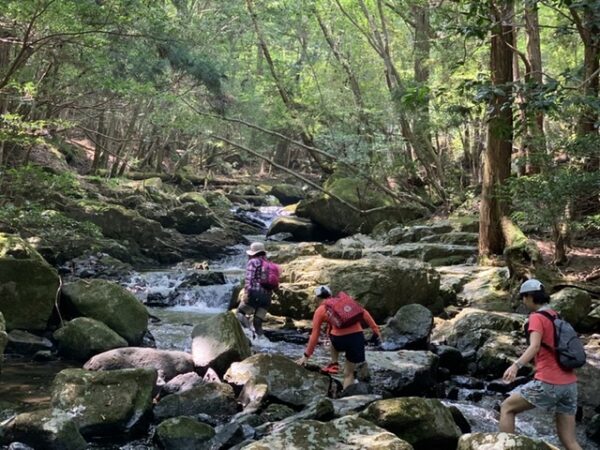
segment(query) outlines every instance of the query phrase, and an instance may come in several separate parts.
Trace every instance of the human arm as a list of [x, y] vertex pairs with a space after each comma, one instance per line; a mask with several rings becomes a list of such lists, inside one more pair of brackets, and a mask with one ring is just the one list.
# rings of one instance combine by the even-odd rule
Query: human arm
[[326, 306], [322, 305], [318, 307], [313, 316], [312, 329], [308, 344], [303, 356], [296, 361], [299, 365], [304, 365], [312, 355], [317, 345], [321, 327], [322, 324], [325, 320], [326, 315], [325, 312], [325, 307]]
[[373, 340], [376, 341], [381, 341], [381, 333], [379, 328], [372, 317], [369, 312], [365, 310], [363, 314], [363, 318], [367, 325], [372, 329], [373, 333]]
[[531, 331], [530, 336], [530, 343], [528, 347], [522, 355], [504, 372], [503, 376], [503, 380], [508, 383], [512, 382], [516, 377], [519, 369], [532, 360], [536, 356], [540, 349], [542, 340], [542, 336], [541, 332], [537, 331]]

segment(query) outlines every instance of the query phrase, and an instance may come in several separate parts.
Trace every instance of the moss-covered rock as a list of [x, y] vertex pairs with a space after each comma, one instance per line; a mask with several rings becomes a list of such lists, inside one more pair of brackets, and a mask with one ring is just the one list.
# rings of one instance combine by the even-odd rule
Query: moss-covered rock
[[486, 449], [519, 450], [557, 450], [556, 447], [550, 445], [542, 441], [530, 438], [525, 436], [506, 433], [470, 433], [461, 436], [458, 442], [457, 450], [477, 450]]
[[421, 242], [435, 242], [447, 244], [458, 245], [466, 245], [477, 246], [479, 237], [477, 233], [463, 232], [451, 232], [447, 233], [428, 236], [421, 239]]
[[192, 330], [192, 355], [195, 366], [204, 370], [211, 368], [216, 371], [219, 376], [223, 376], [232, 362], [244, 360], [251, 355], [250, 346], [239, 322], [232, 312], [227, 312], [203, 319]]
[[8, 332], [13, 329], [36, 330], [44, 330], [52, 313], [59, 284], [59, 278], [57, 272], [28, 244], [22, 239], [15, 235], [0, 233], [0, 310], [3, 314]]
[[56, 409], [66, 412], [70, 412], [82, 435], [87, 436], [105, 436], [120, 432], [127, 432], [142, 424], [151, 410], [152, 405], [153, 391], [157, 375], [155, 370], [149, 369], [130, 369], [94, 372], [81, 369], [67, 369], [62, 371], [55, 377], [52, 388], [51, 405]]
[[303, 420], [296, 422], [281, 430], [272, 433], [260, 440], [243, 447], [244, 450], [266, 450], [290, 448], [302, 450], [343, 448], [349, 450], [369, 449], [376, 450], [414, 450], [411, 445], [389, 432], [364, 419], [354, 416], [347, 416], [328, 422], [322, 422], [315, 420]]
[[224, 379], [231, 384], [241, 386], [254, 379], [258, 378], [263, 379], [268, 386], [269, 394], [279, 401], [290, 405], [301, 406], [308, 405], [316, 395], [327, 395], [329, 388], [329, 378], [319, 373], [309, 371], [298, 365], [292, 360], [280, 355], [262, 354], [256, 354], [240, 362], [233, 363], [225, 375]]
[[198, 192], [188, 192], [178, 197], [178, 200], [183, 203], [197, 203], [203, 206], [208, 207], [209, 207], [209, 204], [205, 197], [200, 193]]
[[416, 397], [405, 397], [377, 401], [369, 405], [359, 416], [393, 433], [418, 449], [433, 448], [440, 450], [454, 450], [461, 431], [454, 421], [451, 412], [439, 400]]
[[497, 378], [501, 377], [506, 369], [521, 355], [524, 350], [518, 339], [508, 334], [493, 333], [478, 350], [476, 356], [477, 368], [477, 372], [483, 376], [490, 378]]
[[128, 344], [126, 340], [102, 322], [92, 319], [84, 317], [80, 317], [68, 322], [65, 326], [57, 330], [53, 335], [58, 344], [58, 349], [61, 354], [69, 358], [81, 361], [87, 361], [90, 357], [108, 350], [120, 347], [126, 347]]
[[194, 387], [192, 389], [174, 394], [168, 395], [161, 399], [154, 409], [154, 416], [160, 420], [181, 416], [194, 416], [200, 414], [206, 414], [217, 417], [231, 416], [237, 412], [237, 404], [235, 400], [233, 388], [229, 384], [223, 383], [207, 383], [202, 385]]
[[8, 341], [6, 351], [12, 353], [24, 355], [33, 355], [39, 351], [51, 351], [54, 347], [51, 341], [44, 337], [28, 332], [21, 330], [13, 330], [8, 333]]
[[395, 205], [389, 197], [376, 190], [363, 180], [355, 177], [349, 178], [334, 176], [325, 183], [325, 189], [340, 198], [362, 210], [378, 209], [368, 214], [361, 214], [325, 193], [310, 199], [302, 200], [299, 204], [296, 212], [298, 216], [308, 218], [333, 233], [344, 235], [351, 235], [359, 232], [370, 233], [379, 222], [386, 220], [401, 223], [422, 217], [427, 214], [427, 210], [419, 205], [406, 202]]
[[75, 282], [64, 285], [62, 291], [62, 298], [68, 308], [72, 308], [79, 315], [95, 319], [105, 324], [124, 338], [132, 345], [140, 344], [147, 329], [148, 313], [145, 307], [129, 292], [124, 288], [114, 283], [103, 280], [80, 280]]
[[589, 293], [583, 290], [575, 288], [565, 288], [552, 295], [550, 305], [554, 309], [560, 314], [562, 318], [566, 320], [573, 326], [578, 328], [579, 326], [590, 312], [592, 303], [591, 297]]
[[166, 450], [178, 450], [199, 449], [211, 439], [215, 434], [215, 430], [209, 425], [202, 423], [191, 417], [183, 416], [165, 420], [158, 425], [156, 430], [155, 439], [159, 446]]
[[441, 308], [438, 302], [439, 292], [439, 275], [429, 265], [417, 261], [400, 258], [376, 256], [354, 260], [327, 259], [317, 255], [312, 257], [301, 257], [283, 265], [280, 289], [270, 309], [273, 314], [299, 318], [310, 318], [318, 305], [318, 301], [314, 296], [314, 287], [323, 284], [329, 284], [334, 292], [345, 291], [365, 306], [377, 321], [382, 321], [386, 318], [395, 314], [401, 306], [413, 303], [422, 304], [437, 313]]
[[203, 193], [205, 199], [210, 207], [221, 209], [227, 209], [232, 208], [233, 204], [227, 197], [223, 192], [217, 191], [208, 191]]
[[40, 410], [33, 412], [20, 414], [15, 417], [4, 426], [0, 435], [0, 443], [7, 445], [13, 442], [20, 442], [36, 449], [59, 450], [83, 450], [87, 448], [86, 442], [80, 433], [70, 413], [58, 410]]
[[273, 186], [268, 193], [278, 199], [281, 204], [285, 206], [297, 203], [301, 200], [305, 198], [305, 194], [301, 187], [293, 185], [287, 184], [279, 184]]

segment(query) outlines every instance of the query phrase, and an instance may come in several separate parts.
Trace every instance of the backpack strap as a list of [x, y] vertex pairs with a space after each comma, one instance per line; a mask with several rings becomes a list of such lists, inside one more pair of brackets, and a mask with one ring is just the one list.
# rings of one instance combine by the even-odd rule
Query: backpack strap
[[553, 329], [553, 339], [555, 343], [555, 346], [553, 347], [541, 341], [541, 345], [550, 350], [555, 351], [556, 349], [556, 332], [554, 324], [554, 319], [559, 318], [558, 313], [556, 316], [552, 314], [545, 310], [539, 310], [532, 313], [535, 314], [539, 314], [547, 318], [551, 322]]

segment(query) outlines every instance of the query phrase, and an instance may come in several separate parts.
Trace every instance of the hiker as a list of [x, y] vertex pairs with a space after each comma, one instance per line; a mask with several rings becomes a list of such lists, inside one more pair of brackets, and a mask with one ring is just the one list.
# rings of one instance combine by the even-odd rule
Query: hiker
[[[343, 386], [344, 390], [355, 382], [354, 372], [358, 364], [365, 364], [365, 340], [361, 323], [363, 319], [373, 331], [377, 339], [381, 339], [380, 330], [370, 314], [352, 298], [343, 292], [339, 293], [337, 297], [333, 297], [331, 289], [327, 286], [319, 286], [315, 291], [315, 296], [322, 301], [315, 311], [313, 318], [312, 330], [308, 345], [302, 357], [296, 361], [300, 365], [304, 365], [312, 355], [317, 344], [322, 324], [326, 321], [330, 328], [329, 335], [332, 347], [332, 357], [337, 359], [337, 352], [345, 352], [346, 357]], [[350, 313], [345, 317], [339, 317], [345, 313]]]
[[277, 289], [279, 281], [279, 267], [266, 259], [266, 251], [263, 243], [258, 242], [254, 242], [246, 252], [249, 258], [246, 266], [245, 283], [241, 298], [241, 302], [237, 309], [237, 316], [240, 321], [246, 328], [250, 328], [248, 316], [253, 316], [252, 325], [257, 336], [264, 336], [262, 325], [267, 313], [267, 308], [270, 307], [273, 290]]
[[525, 351], [504, 373], [503, 380], [508, 383], [514, 381], [519, 370], [533, 359], [535, 366], [535, 379], [514, 390], [501, 406], [500, 432], [515, 433], [515, 416], [524, 411], [538, 407], [554, 412], [558, 437], [567, 450], [582, 450], [576, 439], [575, 426], [575, 416], [577, 408], [577, 379], [573, 370], [569, 370], [560, 365], [555, 349], [555, 340], [554, 323], [546, 315], [556, 318], [558, 314], [548, 306], [549, 298], [541, 282], [535, 279], [529, 279], [522, 284], [519, 292], [524, 304], [531, 312], [526, 330], [529, 334], [529, 346]]

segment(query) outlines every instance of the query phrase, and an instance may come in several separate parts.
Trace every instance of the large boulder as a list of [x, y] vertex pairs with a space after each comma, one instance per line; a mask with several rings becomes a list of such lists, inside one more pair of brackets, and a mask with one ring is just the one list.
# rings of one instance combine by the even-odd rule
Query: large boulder
[[181, 416], [195, 416], [201, 414], [206, 414], [217, 417], [230, 416], [236, 413], [238, 409], [237, 404], [235, 400], [233, 388], [229, 385], [225, 383], [208, 383], [174, 394], [168, 395], [161, 399], [154, 409], [154, 416], [159, 420]]
[[458, 348], [461, 352], [476, 351], [496, 332], [508, 333], [516, 331], [521, 332], [527, 317], [520, 314], [501, 312], [494, 312], [481, 310], [473, 308], [465, 308], [456, 316], [452, 319], [443, 323], [433, 331], [432, 340], [439, 342], [445, 342], [449, 345]]
[[[200, 449], [216, 434], [212, 426], [202, 423], [191, 417], [182, 416], [168, 419], [160, 423], [156, 429], [155, 440], [161, 448], [168, 450], [177, 450]], [[206, 444], [206, 448], [210, 447]]]
[[525, 348], [521, 343], [519, 339], [508, 334], [492, 333], [483, 345], [477, 350], [476, 357], [476, 361], [477, 365], [476, 372], [488, 378], [498, 378], [502, 376], [505, 371], [523, 352]]
[[222, 227], [222, 224], [212, 211], [206, 206], [196, 202], [192, 203], [185, 203], [181, 206], [169, 210], [167, 217], [160, 221], [163, 226], [173, 228], [184, 234], [199, 234], [207, 230], [212, 227]]
[[115, 348], [124, 347], [128, 345], [127, 341], [105, 324], [96, 320], [84, 317], [80, 317], [66, 323], [65, 326], [57, 330], [53, 335], [58, 344], [58, 349], [60, 353], [69, 358], [81, 361], [85, 361], [95, 355]]
[[389, 396], [424, 395], [433, 390], [437, 381], [438, 356], [428, 351], [401, 350], [396, 352], [370, 351], [366, 353], [366, 358], [373, 380], [372, 384], [384, 397]]
[[395, 205], [391, 199], [375, 189], [363, 180], [357, 177], [346, 177], [334, 176], [327, 181], [324, 186], [327, 191], [362, 210], [374, 210], [369, 213], [359, 213], [338, 200], [327, 194], [320, 194], [312, 198], [300, 201], [296, 211], [297, 216], [308, 218], [330, 232], [341, 235], [349, 235], [361, 232], [370, 233], [376, 225], [385, 220], [398, 223], [402, 223], [425, 216], [428, 211], [420, 205], [408, 202]]
[[542, 441], [525, 436], [499, 432], [501, 433], [471, 433], [462, 435], [459, 440], [457, 450], [484, 450], [488, 449], [493, 450], [497, 449], [508, 450], [557, 450], [556, 447], [550, 445]]
[[592, 302], [590, 294], [583, 290], [575, 288], [565, 288], [551, 295], [551, 299], [550, 306], [558, 312], [562, 318], [568, 321], [573, 327], [578, 328], [591, 310]]
[[73, 310], [76, 315], [88, 317], [102, 322], [128, 341], [132, 345], [139, 345], [147, 329], [148, 319], [148, 313], [144, 305], [139, 302], [134, 295], [119, 285], [103, 280], [81, 280], [64, 285], [62, 291], [62, 298], [67, 308]]
[[461, 431], [454, 421], [451, 411], [438, 400], [418, 397], [406, 397], [381, 400], [371, 403], [359, 416], [393, 433], [418, 449], [434, 448], [438, 450], [455, 450], [458, 439], [461, 435]]
[[319, 240], [323, 237], [319, 233], [316, 225], [307, 219], [289, 216], [279, 216], [271, 224], [266, 234], [267, 237], [280, 233], [291, 233], [291, 238], [286, 240], [297, 241], [312, 241]]
[[19, 329], [28, 330], [44, 330], [52, 313], [59, 285], [59, 278], [57, 273], [27, 242], [15, 235], [0, 233], [0, 311], [3, 313], [7, 330]]
[[388, 450], [414, 450], [411, 445], [389, 432], [364, 419], [354, 416], [345, 416], [329, 422], [320, 422], [316, 420], [303, 420], [296, 422], [281, 430], [272, 433], [260, 440], [242, 447], [245, 450], [266, 450], [290, 448], [301, 450], [341, 448], [351, 450], [367, 449]]
[[327, 395], [330, 383], [329, 378], [321, 374], [307, 370], [299, 366], [292, 360], [280, 355], [262, 354], [256, 354], [240, 362], [233, 363], [225, 375], [225, 380], [232, 384], [240, 386], [259, 378], [264, 380], [268, 387], [269, 395], [281, 402], [296, 406], [307, 406], [316, 395]]
[[598, 394], [600, 391], [600, 335], [595, 335], [589, 340], [585, 346], [587, 361], [584, 366], [577, 370], [578, 384], [578, 403], [583, 406], [585, 415], [591, 415], [594, 410], [598, 411], [600, 407], [600, 397]]
[[301, 187], [293, 185], [287, 184], [279, 184], [275, 185], [270, 189], [269, 194], [273, 196], [278, 199], [281, 204], [285, 206], [297, 203], [306, 197], [305, 193]]
[[224, 374], [232, 363], [247, 358], [251, 355], [250, 346], [239, 322], [231, 311], [202, 319], [194, 328], [192, 332], [192, 355], [195, 366], [204, 371], [210, 367], [220, 376]]
[[477, 254], [477, 246], [458, 245], [439, 243], [418, 242], [416, 243], [407, 243], [398, 245], [393, 248], [392, 255], [399, 257], [420, 259], [436, 266], [459, 264], [466, 262], [470, 258], [474, 258]]
[[282, 266], [282, 283], [270, 310], [273, 314], [299, 318], [310, 318], [318, 305], [318, 301], [314, 296], [314, 287], [323, 284], [329, 284], [334, 292], [345, 291], [365, 306], [377, 321], [382, 321], [386, 318], [395, 314], [401, 306], [413, 303], [421, 304], [437, 312], [442, 308], [438, 301], [439, 291], [439, 274], [428, 265], [417, 261], [391, 257], [371, 257], [353, 260], [328, 259], [318, 255], [298, 258]]
[[149, 369], [129, 369], [101, 372], [94, 372], [81, 369], [65, 369], [57, 374], [53, 382], [52, 389], [51, 404], [53, 408], [66, 412], [70, 412], [82, 435], [87, 436], [110, 435], [116, 432], [128, 432], [142, 424], [150, 412], [152, 407], [153, 391], [156, 380], [156, 371]]
[[424, 225], [418, 225], [403, 227], [396, 227], [389, 230], [384, 237], [384, 242], [389, 245], [395, 245], [403, 243], [415, 242], [423, 240], [424, 242], [426, 238], [437, 236], [443, 233], [447, 233], [452, 231], [452, 226], [448, 223], [440, 223], [442, 224]]
[[395, 315], [388, 322], [382, 333], [383, 338], [389, 350], [390, 348], [399, 349], [403, 348], [412, 349], [426, 349], [433, 326], [433, 316], [430, 310], [419, 304], [412, 304], [401, 307]]
[[20, 442], [36, 449], [59, 450], [86, 450], [87, 445], [72, 417], [71, 413], [54, 409], [55, 410], [41, 410], [20, 414], [8, 421], [0, 430], [0, 443], [7, 445], [13, 442]]
[[85, 363], [84, 369], [95, 371], [103, 371], [136, 368], [143, 368], [156, 370], [161, 381], [168, 381], [178, 375], [188, 373], [194, 371], [194, 366], [191, 354], [179, 351], [163, 350], [141, 347], [127, 347], [112, 350], [99, 354], [93, 357]]

